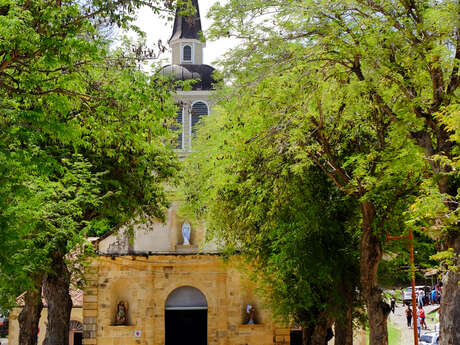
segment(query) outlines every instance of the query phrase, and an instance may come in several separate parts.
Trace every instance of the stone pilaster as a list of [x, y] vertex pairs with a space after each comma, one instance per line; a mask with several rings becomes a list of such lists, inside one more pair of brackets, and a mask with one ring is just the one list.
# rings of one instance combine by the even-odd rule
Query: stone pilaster
[[88, 345], [90, 344], [93, 345], [97, 344], [97, 327], [98, 305], [98, 273], [99, 265], [97, 259], [93, 259], [87, 270], [86, 278], [87, 280], [87, 285], [84, 291], [83, 300], [83, 344]]
[[272, 342], [276, 345], [289, 345], [290, 343], [290, 329], [288, 328], [278, 328], [274, 330], [274, 342]]

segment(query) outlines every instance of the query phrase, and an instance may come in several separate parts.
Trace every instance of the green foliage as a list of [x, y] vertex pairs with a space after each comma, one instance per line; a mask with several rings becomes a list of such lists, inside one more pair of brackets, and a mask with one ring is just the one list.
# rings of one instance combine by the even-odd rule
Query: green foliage
[[456, 271], [458, 268], [455, 264], [455, 260], [456, 256], [452, 247], [447, 250], [438, 252], [438, 253], [432, 256], [433, 259], [438, 260], [442, 263], [441, 264], [448, 268], [448, 269]]
[[[408, 240], [397, 240], [386, 243], [385, 250], [387, 254], [380, 264], [378, 274], [380, 284], [385, 287], [392, 288], [396, 286], [409, 286], [411, 281], [410, 270], [410, 259], [409, 244]], [[436, 252], [436, 246], [432, 239], [424, 234], [415, 234], [414, 249], [414, 257], [416, 269], [416, 280], [421, 285], [425, 284], [426, 279], [423, 274], [427, 268], [437, 267], [440, 263], [433, 256]]]
[[[361, 184], [369, 190], [375, 181], [392, 184], [391, 177], [402, 176], [410, 170], [399, 170], [408, 162], [415, 173], [422, 169], [413, 145], [414, 141], [425, 150], [420, 138], [423, 131], [437, 135], [433, 142], [434, 154], [442, 152], [452, 160], [457, 161], [452, 155], [459, 147], [450, 145], [445, 130], [452, 134], [451, 143], [458, 143], [458, 120], [458, 58], [455, 54], [458, 3], [454, 1], [409, 3], [396, 1], [373, 2], [333, 1], [284, 2], [273, 0], [247, 3], [237, 1], [214, 6], [211, 16], [215, 21], [211, 33], [215, 36], [233, 36], [245, 38], [240, 49], [231, 54], [223, 64], [229, 75], [237, 76], [240, 85], [246, 84], [247, 89], [263, 80], [280, 77], [284, 83], [273, 84], [274, 89], [291, 87], [289, 73], [306, 91], [302, 108], [292, 104], [291, 109], [318, 111], [321, 104], [326, 122], [317, 121], [321, 126], [334, 124], [333, 129], [342, 136], [340, 141], [329, 140], [334, 153], [348, 152], [338, 145], [347, 145], [347, 137], [360, 138], [348, 149], [360, 151], [347, 157], [341, 166], [355, 170], [352, 178], [362, 180]], [[376, 167], [375, 177], [364, 176], [375, 163], [392, 169], [389, 174]], [[437, 167], [429, 161], [435, 175], [439, 173]], [[433, 85], [442, 81], [443, 85], [433, 91]], [[292, 95], [291, 90], [282, 90], [287, 96]], [[328, 115], [330, 107], [337, 115]], [[262, 20], [251, 20], [259, 15]]]
[[215, 22], [211, 32], [214, 37], [233, 36], [243, 39], [239, 48], [228, 55], [223, 64], [225, 71], [234, 78], [239, 89], [235, 95], [246, 94], [254, 100], [241, 99], [239, 104], [244, 109], [251, 103], [250, 111], [271, 114], [279, 119], [268, 132], [290, 131], [283, 141], [286, 150], [295, 151], [301, 168], [305, 164], [315, 164], [321, 167], [344, 192], [372, 202], [377, 212], [375, 231], [381, 235], [410, 226], [437, 239], [458, 236], [458, 191], [459, 187], [458, 166], [458, 87], [460, 83], [458, 35], [458, 1], [433, 2], [375, 1], [271, 1], [236, 1], [214, 6], [211, 15]]
[[[319, 316], [339, 318], [343, 309], [336, 307], [345, 303], [344, 295], [339, 291], [345, 286], [352, 291], [357, 283], [357, 247], [355, 203], [347, 198], [314, 167], [308, 167], [301, 171], [291, 171], [296, 159], [291, 154], [280, 155], [263, 139], [247, 142], [258, 130], [244, 125], [245, 119], [229, 104], [224, 104], [230, 108], [218, 108], [218, 114], [206, 119], [204, 127], [200, 128], [194, 146], [196, 150], [185, 161], [183, 183], [179, 191], [181, 199], [185, 200], [181, 212], [206, 223], [209, 238], [217, 241], [228, 254], [240, 253], [252, 269], [246, 272], [258, 285], [261, 292], [276, 315], [304, 326], [314, 326]], [[269, 117], [258, 117], [259, 124], [265, 126], [274, 120]]]
[[140, 56], [123, 46], [114, 51], [109, 50], [110, 42], [101, 33], [101, 26], [114, 24], [126, 28], [130, 26], [135, 9], [144, 4], [154, 7], [156, 12], [161, 10], [156, 1], [27, 1], [0, 0], [0, 182], [0, 286], [3, 306], [10, 306], [16, 296], [31, 287], [30, 275], [46, 273], [52, 254], [69, 258], [69, 267], [79, 268], [78, 258], [88, 252], [88, 244], [84, 242], [87, 235], [99, 235], [128, 220], [155, 217], [161, 219], [168, 204], [163, 186], [175, 175], [178, 165], [171, 143], [175, 135], [167, 129], [175, 116], [175, 104], [170, 94], [171, 86], [169, 81], [143, 73], [139, 67]]
[[388, 344], [391, 345], [397, 345], [401, 343], [401, 331], [400, 329], [396, 327], [396, 325], [391, 322], [388, 322]]
[[[455, 234], [458, 229], [458, 87], [459, 83], [458, 8], [457, 1], [325, 1], [283, 1], [275, 0], [253, 1], [235, 0], [214, 6], [210, 15], [215, 24], [211, 29], [211, 37], [238, 37], [242, 43], [228, 55], [221, 65], [233, 84], [219, 96], [222, 101], [216, 113], [201, 130], [202, 145], [193, 157], [198, 163], [191, 166], [184, 198], [198, 218], [203, 217], [210, 228], [228, 246], [235, 249], [258, 242], [269, 230], [277, 228], [279, 217], [270, 206], [273, 195], [277, 196], [290, 189], [276, 183], [286, 176], [302, 177], [314, 166], [320, 169], [337, 188], [360, 203], [363, 230], [366, 234], [362, 249], [369, 257], [361, 268], [380, 260], [380, 247], [386, 245], [386, 234], [404, 235], [409, 227], [438, 239]], [[361, 287], [369, 296], [377, 289], [374, 267], [368, 266]], [[376, 304], [367, 306], [371, 312], [381, 312], [381, 305]], [[372, 329], [375, 340], [385, 336]], [[316, 219], [312, 213], [306, 213], [306, 220]], [[430, 242], [423, 252], [429, 253], [432, 249]], [[368, 298], [370, 304], [377, 299]]]

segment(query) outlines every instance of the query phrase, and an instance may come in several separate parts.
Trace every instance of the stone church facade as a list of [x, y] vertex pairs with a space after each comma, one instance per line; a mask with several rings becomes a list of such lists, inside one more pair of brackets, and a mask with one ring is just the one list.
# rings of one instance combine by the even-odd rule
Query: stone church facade
[[[177, 214], [178, 204], [174, 202], [167, 214], [165, 223], [157, 222], [147, 225], [135, 226], [133, 239], [129, 240], [122, 230], [99, 239], [96, 243], [98, 255], [89, 268], [88, 287], [83, 294], [83, 343], [98, 345], [256, 345], [290, 344], [289, 329], [276, 326], [269, 312], [255, 295], [253, 286], [243, 278], [235, 267], [238, 263], [238, 258], [225, 262], [214, 244], [204, 242], [205, 227], [192, 227]], [[186, 19], [176, 14], [172, 36], [169, 42], [172, 52], [172, 64], [164, 67], [160, 72], [177, 80], [196, 80], [190, 91], [177, 90], [175, 95], [179, 108], [177, 119], [179, 124], [177, 152], [181, 157], [193, 150], [193, 139], [194, 127], [202, 116], [208, 116], [212, 110], [213, 68], [203, 64], [203, 49], [205, 45], [202, 39], [200, 15], [197, 0], [192, 0], [197, 12]], [[254, 323], [249, 323], [248, 305], [255, 308]]]

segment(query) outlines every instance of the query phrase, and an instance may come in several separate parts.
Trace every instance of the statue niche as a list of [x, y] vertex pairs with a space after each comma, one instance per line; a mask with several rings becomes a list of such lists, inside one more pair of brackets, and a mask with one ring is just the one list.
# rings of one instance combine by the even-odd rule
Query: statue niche
[[128, 325], [128, 320], [127, 316], [128, 312], [128, 303], [124, 301], [120, 301], [117, 306], [117, 309], [115, 317], [115, 325]]
[[182, 224], [183, 246], [184, 245], [189, 246], [191, 243], [190, 244], [191, 227], [189, 223], [186, 222]]
[[247, 324], [255, 324], [255, 313], [256, 311], [254, 306], [248, 304], [246, 308], [246, 311], [248, 318]]
[[[194, 240], [193, 238], [192, 229], [190, 223], [186, 222], [184, 222], [181, 226], [181, 238], [177, 237], [177, 241], [175, 246], [175, 250], [178, 252], [188, 253], [195, 252], [198, 250], [198, 245], [197, 245], [192, 242], [196, 241], [196, 237]], [[179, 230], [177, 234], [178, 236], [179, 234]]]

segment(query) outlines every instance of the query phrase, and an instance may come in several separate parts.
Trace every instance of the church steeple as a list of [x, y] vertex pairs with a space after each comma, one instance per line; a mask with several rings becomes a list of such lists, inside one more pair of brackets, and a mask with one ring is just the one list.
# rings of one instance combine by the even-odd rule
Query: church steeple
[[184, 9], [178, 7], [176, 11], [172, 35], [169, 41], [169, 44], [172, 49], [172, 64], [203, 64], [203, 49], [206, 45], [202, 40], [202, 31], [198, 0], [191, 0], [191, 3], [194, 9], [192, 14], [189, 16], [183, 16], [179, 14]]
[[177, 8], [175, 18], [173, 30], [172, 35], [169, 41], [170, 42], [177, 39], [193, 39], [200, 40], [201, 30], [202, 32], [201, 25], [200, 13], [199, 11], [198, 0], [192, 0], [191, 2], [194, 9], [194, 13], [187, 17], [182, 16], [178, 15], [182, 8]]

